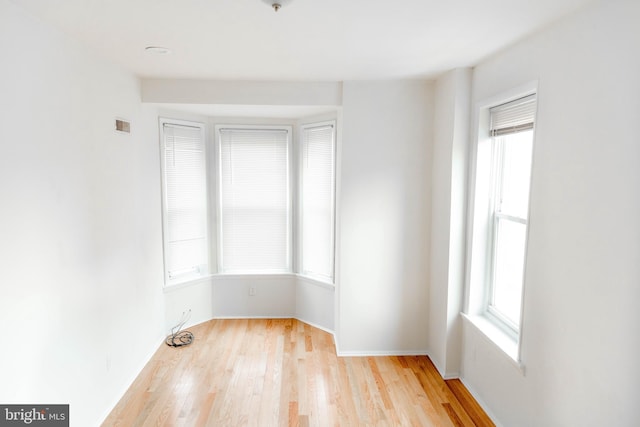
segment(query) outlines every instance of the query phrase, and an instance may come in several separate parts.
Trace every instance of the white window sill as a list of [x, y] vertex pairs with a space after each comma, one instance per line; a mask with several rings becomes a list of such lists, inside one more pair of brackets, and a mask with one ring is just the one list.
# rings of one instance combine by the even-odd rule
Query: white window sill
[[281, 272], [227, 272], [211, 274], [213, 278], [237, 279], [256, 278], [260, 279], [263, 278], [289, 278], [295, 276], [295, 273], [283, 271]]
[[166, 283], [164, 288], [164, 292], [169, 292], [196, 284], [201, 283], [210, 279], [213, 276], [208, 274], [206, 275], [201, 275], [195, 276], [191, 275], [186, 277], [170, 281]]
[[294, 273], [288, 273], [285, 272], [281, 273], [217, 273], [193, 277], [192, 275], [168, 282], [163, 289], [165, 293], [193, 285], [199, 284], [206, 281], [218, 279], [235, 279], [242, 280], [249, 277], [259, 279], [296, 278], [305, 281], [314, 285], [330, 289], [334, 289], [336, 285], [316, 277]]
[[296, 277], [299, 279], [314, 285], [330, 289], [334, 289], [335, 285], [332, 281], [316, 276], [304, 274], [296, 274]]
[[519, 359], [519, 352], [518, 343], [515, 339], [486, 317], [481, 315], [470, 315], [462, 313], [463, 318], [477, 330], [478, 330], [485, 339], [499, 349], [506, 357], [511, 364], [520, 371], [522, 375], [525, 375], [525, 368]]

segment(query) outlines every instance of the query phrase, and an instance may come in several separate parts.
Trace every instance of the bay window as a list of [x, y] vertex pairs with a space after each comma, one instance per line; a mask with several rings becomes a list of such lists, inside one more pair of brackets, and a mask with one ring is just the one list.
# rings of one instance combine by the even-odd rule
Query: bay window
[[[334, 275], [335, 219], [335, 165], [336, 137], [335, 120], [300, 126], [299, 138], [294, 142], [292, 126], [250, 125], [215, 125], [215, 136], [207, 144], [204, 124], [177, 120], [161, 119], [161, 142], [165, 271], [165, 285], [171, 285], [186, 282], [213, 274], [265, 274], [298, 273], [325, 283], [333, 283]], [[292, 153], [296, 153], [298, 164], [294, 169]], [[300, 183], [294, 197], [294, 182]], [[294, 267], [294, 253], [300, 254]]]

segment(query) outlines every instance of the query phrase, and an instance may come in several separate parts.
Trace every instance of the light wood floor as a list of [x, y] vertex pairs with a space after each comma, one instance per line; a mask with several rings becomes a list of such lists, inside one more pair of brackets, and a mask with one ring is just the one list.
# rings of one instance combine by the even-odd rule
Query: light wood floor
[[428, 357], [421, 356], [385, 357], [337, 357], [332, 335], [293, 319], [260, 320], [213, 320], [190, 328], [196, 338], [191, 345], [181, 348], [171, 348], [163, 344], [104, 422], [103, 426], [413, 426], [494, 426], [491, 421], [459, 381], [443, 381]]

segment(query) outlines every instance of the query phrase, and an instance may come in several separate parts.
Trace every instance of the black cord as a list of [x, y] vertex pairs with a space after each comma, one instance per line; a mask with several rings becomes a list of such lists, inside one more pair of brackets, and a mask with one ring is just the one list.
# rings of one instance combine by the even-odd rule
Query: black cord
[[194, 339], [194, 335], [188, 330], [182, 331], [182, 328], [190, 317], [191, 311], [190, 309], [187, 313], [183, 313], [181, 320], [176, 326], [172, 328], [171, 333], [166, 339], [165, 342], [168, 346], [175, 347], [179, 347], [188, 345], [192, 343]]

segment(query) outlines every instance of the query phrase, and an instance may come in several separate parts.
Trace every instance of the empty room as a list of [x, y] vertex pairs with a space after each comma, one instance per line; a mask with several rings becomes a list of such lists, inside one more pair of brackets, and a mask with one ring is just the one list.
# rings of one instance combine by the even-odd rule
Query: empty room
[[502, 426], [506, 427], [639, 426], [640, 280], [640, 137], [640, 0], [408, 0], [399, 2], [319, 0], [0, 0], [0, 318], [5, 335], [0, 353], [0, 425], [143, 426]]

